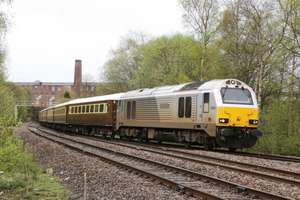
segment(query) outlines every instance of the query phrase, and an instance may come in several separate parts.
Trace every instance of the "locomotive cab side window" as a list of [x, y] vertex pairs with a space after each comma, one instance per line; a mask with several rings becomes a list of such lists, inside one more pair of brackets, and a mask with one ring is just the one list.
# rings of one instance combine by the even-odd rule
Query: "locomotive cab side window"
[[210, 94], [208, 93], [204, 93], [203, 96], [203, 112], [205, 113], [209, 113], [209, 108]]

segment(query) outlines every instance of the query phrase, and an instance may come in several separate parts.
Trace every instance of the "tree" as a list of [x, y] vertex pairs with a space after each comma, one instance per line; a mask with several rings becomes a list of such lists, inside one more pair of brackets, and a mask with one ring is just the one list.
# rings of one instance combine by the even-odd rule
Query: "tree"
[[[112, 51], [110, 59], [105, 63], [104, 68], [104, 81], [107, 84], [101, 85], [103, 91], [103, 85], [109, 85], [111, 92], [123, 91], [127, 91], [136, 87], [132, 83], [132, 79], [134, 78], [135, 74], [139, 68], [138, 63], [141, 58], [139, 49], [142, 44], [146, 42], [147, 38], [144, 34], [130, 34], [130, 35], [122, 39], [118, 48]], [[101, 91], [98, 88], [97, 91]]]
[[218, 1], [216, 0], [180, 0], [180, 4], [184, 11], [183, 17], [185, 21], [192, 29], [199, 40], [202, 47], [201, 59], [200, 66], [200, 79], [204, 79], [203, 78], [207, 72], [207, 68], [211, 67], [207, 64], [207, 51], [209, 43], [213, 40], [217, 32], [218, 16], [219, 12]]
[[[7, 29], [7, 25], [6, 14], [0, 10], [0, 83], [5, 81], [5, 69], [4, 65], [5, 51], [3, 43]], [[2, 0], [1, 2], [0, 0], [0, 5], [3, 4]]]
[[259, 101], [263, 104], [266, 100], [274, 91], [278, 90], [277, 85], [272, 83], [278, 80], [274, 79], [276, 76], [279, 68], [283, 61], [285, 54], [281, 49], [281, 44], [285, 30], [284, 24], [279, 23], [277, 15], [278, 9], [275, 5], [266, 1], [261, 1], [247, 0], [243, 1], [239, 0], [234, 0], [228, 5], [223, 13], [223, 19], [220, 26], [220, 31], [221, 35], [220, 46], [223, 49], [225, 58], [231, 63], [231, 68], [233, 76], [242, 80], [252, 86], [256, 92]]
[[[148, 42], [141, 47], [141, 52], [142, 58], [139, 63], [139, 68], [134, 79], [135, 84], [139, 87], [151, 87], [171, 84], [175, 84], [197, 80], [199, 80], [201, 72], [200, 70], [202, 49], [198, 42], [191, 37], [178, 34], [173, 36], [167, 37], [163, 36]], [[220, 55], [218, 50], [213, 48], [208, 48], [207, 51], [207, 61], [210, 67], [206, 74], [202, 76], [205, 79], [209, 79], [213, 77], [217, 77], [217, 72], [220, 67]]]

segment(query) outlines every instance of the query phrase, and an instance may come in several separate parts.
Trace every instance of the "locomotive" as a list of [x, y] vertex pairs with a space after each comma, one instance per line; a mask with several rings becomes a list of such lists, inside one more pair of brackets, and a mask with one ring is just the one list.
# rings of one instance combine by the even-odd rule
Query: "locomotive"
[[44, 109], [39, 114], [39, 122], [44, 126], [63, 131], [68, 131], [80, 134], [90, 134], [113, 138], [117, 137], [119, 138], [136, 139], [143, 141], [156, 141], [160, 142], [165, 141], [183, 143], [188, 145], [193, 144], [202, 145], [209, 149], [223, 147], [232, 150], [247, 148], [254, 146], [258, 138], [262, 136], [262, 132], [258, 130], [259, 116], [259, 110], [258, 105], [254, 91], [246, 84], [241, 81], [234, 79], [223, 79], [203, 82], [199, 81], [181, 84], [160, 87], [139, 89], [123, 93], [119, 93], [108, 95], [76, 99]]

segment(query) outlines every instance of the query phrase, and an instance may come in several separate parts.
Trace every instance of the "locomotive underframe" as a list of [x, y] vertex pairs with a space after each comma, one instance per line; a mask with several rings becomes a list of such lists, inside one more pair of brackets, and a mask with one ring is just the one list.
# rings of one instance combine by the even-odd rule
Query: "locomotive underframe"
[[260, 131], [255, 128], [232, 127], [218, 127], [217, 130], [216, 141], [219, 146], [225, 147], [231, 149], [237, 149], [248, 148], [254, 146], [257, 140], [262, 134]]
[[208, 149], [212, 149], [216, 147], [223, 147], [231, 149], [235, 149], [249, 147], [255, 144], [257, 138], [254, 134], [254, 130], [246, 130], [238, 129], [230, 130], [224, 127], [218, 129], [217, 137], [210, 137], [205, 131], [201, 130], [168, 129], [156, 128], [128, 127], [122, 127], [118, 130], [114, 130], [114, 126], [101, 126], [79, 125], [64, 124], [56, 123], [52, 123], [42, 122], [41, 124], [46, 127], [65, 132], [87, 135], [97, 135], [110, 138], [115, 138], [116, 136], [121, 139], [137, 139], [141, 141], [173, 142], [189, 145], [193, 144], [202, 145]]

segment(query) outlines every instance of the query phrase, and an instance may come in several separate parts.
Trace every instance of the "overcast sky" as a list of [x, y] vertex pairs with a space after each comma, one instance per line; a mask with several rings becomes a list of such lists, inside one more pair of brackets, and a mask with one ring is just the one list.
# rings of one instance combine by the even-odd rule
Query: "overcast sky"
[[83, 62], [83, 74], [91, 74], [97, 81], [99, 78], [100, 69], [108, 58], [111, 49], [116, 48], [122, 36], [126, 36], [130, 32], [143, 32], [153, 36], [168, 35], [185, 31], [181, 17], [182, 13], [177, 0], [85, 0], [14, 0], [11, 9], [12, 17], [10, 29], [7, 38], [8, 53], [7, 60], [7, 64], [9, 76], [9, 80], [16, 81], [36, 81], [34, 80], [57, 82], [69, 82], [73, 81], [73, 75], [75, 59], [81, 59]]

